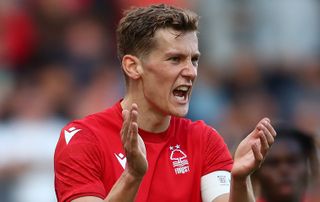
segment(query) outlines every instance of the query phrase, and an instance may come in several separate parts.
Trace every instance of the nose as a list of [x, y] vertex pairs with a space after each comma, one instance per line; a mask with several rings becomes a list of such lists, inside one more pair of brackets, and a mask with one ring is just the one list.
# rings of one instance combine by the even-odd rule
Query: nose
[[182, 76], [186, 78], [191, 80], [191, 81], [195, 80], [195, 79], [197, 76], [197, 66], [195, 66], [191, 61], [189, 62], [187, 63], [189, 64], [186, 64], [182, 71]]
[[285, 161], [282, 162], [279, 162], [278, 166], [277, 167], [278, 170], [281, 175], [286, 176], [291, 175], [293, 170], [296, 168], [292, 167], [292, 165], [289, 165], [291, 164]]

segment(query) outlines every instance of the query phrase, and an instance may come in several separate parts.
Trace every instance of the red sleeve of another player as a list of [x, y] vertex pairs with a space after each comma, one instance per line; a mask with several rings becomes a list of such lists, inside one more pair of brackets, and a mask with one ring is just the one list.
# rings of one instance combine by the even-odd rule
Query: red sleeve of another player
[[204, 148], [204, 155], [205, 153], [204, 162], [204, 166], [202, 175], [205, 175], [209, 173], [214, 171], [221, 170], [231, 171], [233, 162], [231, 155], [227, 147], [227, 146], [222, 138], [214, 129], [210, 128], [208, 134], [206, 138], [206, 145]]
[[102, 198], [106, 197], [104, 186], [101, 180], [102, 176], [102, 155], [99, 150], [99, 147], [95, 138], [95, 137], [90, 130], [79, 124], [74, 124], [74, 123], [66, 126], [61, 132], [60, 138], [57, 144], [54, 158], [55, 180], [55, 189], [58, 201], [61, 202], [67, 202], [82, 196], [96, 196]]

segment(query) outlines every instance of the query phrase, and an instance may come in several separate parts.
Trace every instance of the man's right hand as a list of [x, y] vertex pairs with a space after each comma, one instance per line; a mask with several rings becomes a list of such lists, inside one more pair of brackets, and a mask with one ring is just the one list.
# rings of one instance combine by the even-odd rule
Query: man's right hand
[[127, 160], [125, 171], [133, 177], [139, 179], [143, 178], [147, 170], [148, 165], [146, 157], [146, 148], [144, 143], [142, 139], [138, 133], [138, 122], [137, 124], [138, 116], [138, 108], [137, 104], [133, 103], [131, 107], [130, 111], [125, 109], [122, 112], [123, 119], [123, 123], [122, 128], [120, 133], [122, 142], [125, 152]]
[[144, 143], [142, 139], [138, 133], [138, 126], [137, 122], [138, 118], [138, 108], [137, 104], [133, 103], [130, 110], [122, 110], [123, 121], [122, 128], [120, 133], [122, 142], [125, 152], [127, 160], [127, 163], [124, 171], [112, 188], [107, 197], [103, 200], [97, 197], [91, 196], [87, 196], [81, 197], [72, 201], [73, 202], [104, 202], [108, 201], [125, 202], [133, 202], [137, 193], [143, 177], [147, 170], [148, 165], [146, 157], [146, 148]]

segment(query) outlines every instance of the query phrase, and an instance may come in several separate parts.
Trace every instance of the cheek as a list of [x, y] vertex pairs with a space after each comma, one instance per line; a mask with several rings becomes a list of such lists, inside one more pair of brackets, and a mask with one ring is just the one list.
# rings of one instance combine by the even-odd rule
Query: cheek
[[166, 85], [168, 83], [169, 79], [168, 74], [167, 76], [166, 72], [159, 70], [149, 69], [151, 70], [146, 71], [144, 75], [143, 74], [143, 79], [145, 83], [154, 87], [160, 87]]
[[161, 95], [163, 96], [166, 95], [166, 97], [171, 90], [174, 81], [170, 80], [170, 78], [164, 76], [164, 75], [159, 74], [157, 75], [148, 77], [144, 82], [144, 89], [146, 89], [152, 92], [147, 92], [156, 95]]
[[144, 82], [143, 92], [145, 97], [146, 98], [150, 101], [154, 103], [160, 103], [167, 98], [167, 88], [163, 82], [159, 82], [156, 78], [152, 80], [152, 78], [151, 78], [146, 82]]
[[301, 165], [297, 166], [294, 170], [293, 168], [294, 172], [293, 174], [297, 179], [298, 177], [299, 182], [300, 180], [304, 180], [308, 179], [308, 169], [306, 165]]
[[277, 179], [279, 179], [278, 172], [274, 169], [268, 169], [264, 168], [264, 169], [260, 171], [259, 176], [260, 181], [264, 184], [270, 187], [271, 186], [277, 182]]

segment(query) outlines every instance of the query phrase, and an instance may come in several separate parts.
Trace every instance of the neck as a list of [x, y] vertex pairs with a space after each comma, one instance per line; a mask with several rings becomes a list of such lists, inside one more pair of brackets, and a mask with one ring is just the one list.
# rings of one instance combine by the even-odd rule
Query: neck
[[135, 103], [138, 105], [138, 127], [146, 131], [155, 133], [159, 133], [164, 131], [169, 127], [171, 116], [169, 115], [165, 115], [158, 111], [148, 103], [148, 101], [142, 96], [134, 96], [126, 95], [122, 101], [121, 100], [121, 105], [123, 109], [131, 110], [130, 109], [132, 104]]

